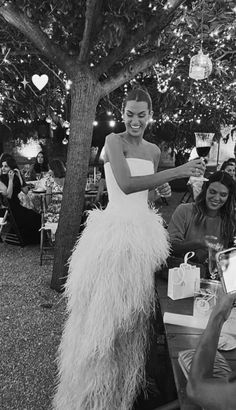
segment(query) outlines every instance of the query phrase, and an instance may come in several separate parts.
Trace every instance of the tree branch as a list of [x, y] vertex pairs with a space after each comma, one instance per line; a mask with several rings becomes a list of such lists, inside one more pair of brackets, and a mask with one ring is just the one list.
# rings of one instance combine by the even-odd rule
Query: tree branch
[[110, 93], [119, 87], [126, 82], [135, 77], [138, 73], [146, 70], [153, 65], [162, 58], [159, 48], [157, 51], [148, 53], [139, 57], [125, 65], [122, 69], [108, 80], [101, 82], [101, 98]]
[[215, 61], [224, 59], [224, 57], [226, 57], [228, 55], [234, 55], [236, 52], [236, 50], [231, 50], [233, 51], [228, 51], [224, 53], [220, 56], [216, 58], [215, 57]]
[[81, 42], [81, 46], [79, 56], [79, 61], [84, 63], [85, 61], [86, 63], [89, 53], [92, 34], [93, 28], [94, 30], [95, 19], [100, 8], [102, 3], [102, 0], [87, 0], [86, 4], [85, 25], [83, 36], [83, 38]]
[[11, 3], [6, 3], [0, 7], [0, 14], [6, 21], [8, 23], [15, 27], [29, 39], [42, 53], [45, 56], [51, 61], [58, 66], [64, 71], [70, 74], [72, 70], [70, 70], [72, 63], [73, 59], [67, 55], [64, 51], [53, 43], [50, 39], [40, 28], [40, 27], [30, 21], [30, 19], [15, 6]]
[[[173, 19], [179, 6], [187, 0], [172, 0], [171, 8], [169, 12], [164, 11], [160, 16], [156, 16], [151, 18], [149, 22], [146, 23], [145, 27], [143, 27], [138, 30], [131, 35], [126, 35], [122, 43], [119, 47], [114, 48], [108, 56], [104, 58], [96, 69], [96, 74], [98, 77], [108, 70], [116, 61], [121, 60], [141, 41], [156, 30], [156, 39], [158, 36], [170, 23]], [[129, 41], [126, 39], [129, 38]]]

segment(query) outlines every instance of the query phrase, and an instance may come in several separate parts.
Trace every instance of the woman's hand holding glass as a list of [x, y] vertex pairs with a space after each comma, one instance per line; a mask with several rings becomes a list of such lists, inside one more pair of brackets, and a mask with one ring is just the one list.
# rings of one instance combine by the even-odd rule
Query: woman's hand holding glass
[[172, 192], [171, 193], [171, 188], [169, 184], [170, 183], [166, 183], [160, 186], [157, 187], [155, 191], [162, 197], [166, 197], [164, 198], [170, 197]]
[[204, 160], [201, 158], [193, 160], [192, 160], [178, 167], [181, 172], [183, 178], [184, 177], [191, 177], [191, 176], [195, 177], [199, 177], [204, 175], [206, 167]]

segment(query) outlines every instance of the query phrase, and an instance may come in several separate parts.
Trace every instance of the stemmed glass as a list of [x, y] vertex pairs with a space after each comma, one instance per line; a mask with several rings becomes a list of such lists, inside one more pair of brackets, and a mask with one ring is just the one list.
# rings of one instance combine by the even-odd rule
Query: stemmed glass
[[[215, 134], [213, 133], [195, 133], [195, 143], [196, 149], [198, 156], [204, 160], [208, 155], [209, 154], [213, 139], [213, 138]], [[207, 179], [203, 177], [205, 176], [201, 176], [199, 177], [195, 177], [199, 180], [205, 180]]]
[[37, 181], [35, 185], [35, 188], [39, 188], [40, 183], [39, 182], [41, 178], [41, 173], [36, 173], [36, 179]]
[[205, 238], [205, 242], [208, 248], [208, 267], [210, 275], [210, 278], [214, 280], [219, 280], [218, 269], [216, 259], [216, 253], [222, 250], [223, 249], [223, 245], [219, 242], [219, 239], [215, 236], [210, 235], [206, 235]]

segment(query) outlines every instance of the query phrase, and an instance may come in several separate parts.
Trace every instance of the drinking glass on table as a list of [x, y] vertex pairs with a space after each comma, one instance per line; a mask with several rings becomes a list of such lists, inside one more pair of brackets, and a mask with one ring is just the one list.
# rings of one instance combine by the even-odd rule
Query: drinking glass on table
[[36, 181], [35, 187], [36, 189], [40, 187], [40, 182], [39, 182], [41, 178], [41, 173], [36, 173], [36, 177], [37, 183]]
[[223, 291], [222, 286], [220, 281], [213, 280], [200, 279], [200, 287], [198, 283], [196, 283], [196, 287], [194, 290], [194, 295], [193, 316], [195, 317], [204, 318], [209, 317], [210, 314], [217, 301], [217, 297], [220, 296]]
[[208, 248], [208, 267], [210, 275], [210, 278], [214, 280], [219, 280], [218, 268], [216, 260], [216, 253], [223, 249], [223, 245], [222, 245], [217, 237], [212, 235], [206, 235], [205, 238], [205, 242]]

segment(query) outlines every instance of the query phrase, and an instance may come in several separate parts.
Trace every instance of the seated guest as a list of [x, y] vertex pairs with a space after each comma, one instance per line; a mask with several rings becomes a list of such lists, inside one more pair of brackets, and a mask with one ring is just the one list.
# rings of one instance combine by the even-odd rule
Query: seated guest
[[105, 207], [107, 204], [107, 195], [106, 198], [104, 192], [106, 188], [105, 174], [104, 170], [104, 166], [102, 164], [100, 168], [101, 174], [101, 176], [98, 185], [98, 189], [97, 194], [95, 199], [94, 204], [99, 205], [99, 204], [103, 207]]
[[180, 204], [173, 213], [168, 228], [172, 250], [172, 256], [182, 258], [184, 254], [190, 251], [195, 251], [195, 261], [198, 263], [204, 263], [208, 255], [208, 250], [204, 239], [206, 235], [212, 235], [218, 238], [220, 243], [226, 248], [233, 244], [233, 238], [235, 234], [236, 228], [235, 214], [234, 210], [235, 204], [235, 183], [231, 177], [226, 173], [221, 171], [217, 171], [209, 177], [209, 180], [204, 183], [202, 190], [196, 199], [195, 203]]
[[221, 379], [213, 377], [213, 367], [222, 327], [229, 315], [236, 299], [236, 293], [232, 294], [225, 294], [220, 297], [210, 316], [206, 329], [201, 337], [195, 354], [192, 363], [187, 386], [187, 394], [195, 404], [206, 410], [208, 409], [221, 410], [235, 410], [236, 406], [236, 374], [232, 372], [232, 374], [227, 378], [223, 378]]
[[[11, 159], [12, 157], [12, 155], [8, 153], [2, 153], [0, 156], [0, 165], [4, 160], [5, 162], [5, 159], [10, 157]], [[1, 174], [1, 166], [0, 168], [0, 176]]]
[[231, 162], [233, 161], [229, 162], [231, 161], [229, 160], [226, 161], [225, 160], [221, 166], [220, 171], [222, 171], [227, 172], [235, 181], [235, 163]]
[[21, 173], [24, 179], [27, 180], [31, 177], [30, 176], [31, 167], [29, 163], [25, 164], [21, 170]]
[[229, 163], [234, 163], [232, 164], [236, 165], [236, 159], [233, 157], [230, 158], [226, 161]]
[[[59, 220], [60, 211], [61, 207], [62, 195], [64, 184], [66, 169], [64, 163], [59, 159], [53, 159], [50, 163], [50, 169], [49, 173], [51, 174], [50, 181], [49, 179], [50, 184], [47, 184], [47, 189], [46, 202], [47, 208], [46, 212], [44, 216], [45, 222], [58, 222]], [[53, 235], [53, 239], [55, 239], [54, 237]]]
[[63, 162], [59, 159], [54, 159], [50, 161], [49, 165], [50, 169], [52, 172], [52, 177], [53, 177], [56, 184], [63, 189], [64, 185], [65, 178], [66, 172], [66, 168]]
[[43, 151], [40, 151], [37, 155], [35, 161], [35, 162], [31, 167], [30, 171], [29, 172], [31, 181], [32, 180], [36, 180], [36, 176], [38, 175], [42, 176], [42, 173], [48, 172], [49, 171], [49, 167], [48, 162], [46, 155]]
[[39, 230], [41, 225], [41, 216], [32, 210], [26, 208], [21, 205], [18, 195], [21, 191], [27, 194], [28, 192], [28, 188], [25, 183], [17, 166], [15, 159], [9, 155], [8, 157], [4, 157], [0, 163], [1, 169], [0, 182], [4, 185], [4, 189], [2, 192], [3, 197], [7, 198], [8, 202], [23, 240], [25, 244], [30, 244], [39, 243], [40, 239], [40, 234]]

